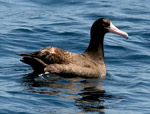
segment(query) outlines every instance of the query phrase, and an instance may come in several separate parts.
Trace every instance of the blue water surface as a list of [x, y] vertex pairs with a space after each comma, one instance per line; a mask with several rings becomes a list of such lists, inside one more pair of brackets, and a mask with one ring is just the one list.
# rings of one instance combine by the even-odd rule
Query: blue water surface
[[[0, 114], [80, 114], [84, 113], [91, 114], [150, 114], [150, 6], [150, 0], [88, 0], [84, 1], [78, 0], [8, 0], [0, 0]], [[109, 34], [105, 36], [104, 46], [105, 50], [105, 60], [107, 68], [107, 75], [105, 79], [100, 79], [66, 78], [58, 76], [46, 75], [42, 77], [36, 77], [36, 75], [32, 74], [33, 71], [31, 67], [20, 62], [20, 58], [17, 53], [31, 52], [39, 50], [47, 46], [52, 46], [62, 48], [62, 49], [76, 53], [83, 53], [87, 46], [88, 46], [90, 34], [90, 27], [95, 20], [102, 17], [104, 17], [109, 19], [120, 29], [127, 32], [129, 35], [129, 39], [127, 40], [117, 35]]]

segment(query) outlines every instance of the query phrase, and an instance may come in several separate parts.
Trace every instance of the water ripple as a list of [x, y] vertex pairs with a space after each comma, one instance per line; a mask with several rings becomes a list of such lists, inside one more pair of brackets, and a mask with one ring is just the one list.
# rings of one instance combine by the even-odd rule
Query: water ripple
[[[48, 114], [52, 113], [57, 114], [67, 114], [90, 113], [95, 114], [99, 113], [106, 114], [104, 113], [121, 114], [128, 113], [145, 114], [150, 112], [149, 88], [150, 86], [149, 82], [150, 80], [149, 76], [150, 72], [150, 55], [149, 51], [150, 47], [149, 30], [150, 19], [149, 0], [139, 1], [141, 0], [124, 0], [120, 1], [110, 0], [111, 1], [101, 0], [88, 1], [74, 0], [68, 1], [60, 0], [56, 1], [52, 0], [16, 0], [12, 1], [0, 0], [0, 17], [1, 24], [0, 29], [0, 102], [0, 112], [4, 114], [14, 113], [39, 114]], [[52, 46], [61, 48], [76, 53], [82, 53], [87, 47], [90, 39], [90, 28], [94, 20], [102, 17], [105, 17], [109, 19], [120, 29], [127, 32], [129, 35], [129, 39], [127, 40], [119, 36], [111, 34], [106, 34], [104, 42], [105, 59], [107, 70], [107, 75], [105, 79], [100, 80], [77, 78], [63, 78], [59, 76], [55, 76], [47, 75], [43, 77], [40, 77], [36, 74], [32, 74], [32, 68], [20, 62], [20, 57], [16, 55], [17, 53], [32, 52], [43, 48], [47, 46]]]

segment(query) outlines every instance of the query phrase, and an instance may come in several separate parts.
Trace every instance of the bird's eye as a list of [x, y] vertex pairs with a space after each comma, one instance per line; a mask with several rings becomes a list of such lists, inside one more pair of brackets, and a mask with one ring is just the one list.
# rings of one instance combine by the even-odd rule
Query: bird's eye
[[107, 23], [103, 23], [103, 25], [102, 23], [103, 27], [108, 27], [110, 25]]

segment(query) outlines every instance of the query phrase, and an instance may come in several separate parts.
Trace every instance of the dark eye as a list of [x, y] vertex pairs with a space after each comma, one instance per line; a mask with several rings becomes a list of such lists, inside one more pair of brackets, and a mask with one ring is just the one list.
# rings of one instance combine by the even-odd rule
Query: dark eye
[[109, 25], [109, 23], [104, 23], [102, 24], [104, 27], [108, 27]]

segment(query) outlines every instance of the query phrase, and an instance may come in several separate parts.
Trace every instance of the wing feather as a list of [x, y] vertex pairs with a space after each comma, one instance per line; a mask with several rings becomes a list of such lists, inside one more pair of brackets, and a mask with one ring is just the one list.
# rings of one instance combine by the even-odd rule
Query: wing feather
[[47, 48], [43, 48], [42, 50], [28, 54], [19, 54], [20, 56], [27, 57], [37, 58], [44, 62], [46, 64], [56, 64], [54, 63], [61, 64], [69, 64], [72, 58], [72, 54], [59, 48], [53, 47], [45, 47]]

